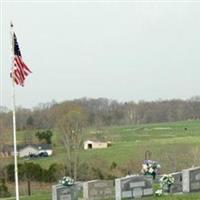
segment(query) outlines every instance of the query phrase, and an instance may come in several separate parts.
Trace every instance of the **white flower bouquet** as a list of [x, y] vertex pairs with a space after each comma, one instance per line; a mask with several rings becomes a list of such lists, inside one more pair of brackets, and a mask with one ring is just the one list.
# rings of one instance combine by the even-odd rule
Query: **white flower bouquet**
[[152, 175], [153, 177], [154, 179], [156, 175], [159, 174], [159, 171], [161, 167], [156, 161], [150, 160], [145, 160], [142, 166], [142, 170], [141, 170], [144, 175]]
[[170, 188], [173, 183], [174, 185], [175, 180], [173, 176], [171, 175], [166, 175], [166, 174], [162, 176], [160, 180], [160, 185], [162, 189], [167, 189], [168, 191], [169, 192], [170, 192]]
[[159, 189], [155, 191], [155, 196], [162, 196], [163, 192], [163, 190], [161, 189]]
[[70, 186], [74, 185], [74, 180], [72, 178], [64, 176], [60, 181], [59, 179], [59, 183], [65, 186]]

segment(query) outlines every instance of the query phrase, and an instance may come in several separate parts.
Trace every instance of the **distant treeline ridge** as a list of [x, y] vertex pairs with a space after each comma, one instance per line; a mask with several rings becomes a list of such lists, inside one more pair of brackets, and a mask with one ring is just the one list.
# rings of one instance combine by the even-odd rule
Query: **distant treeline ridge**
[[[196, 97], [189, 100], [181, 100], [177, 99], [171, 100], [161, 100], [148, 102], [144, 101], [141, 101], [137, 103], [133, 102], [129, 102], [121, 103], [117, 101], [104, 98], [92, 99], [84, 98], [71, 101], [66, 101], [59, 103], [53, 102], [39, 105], [32, 109], [26, 109], [18, 106], [16, 113], [17, 125], [17, 130], [22, 130], [28, 128], [41, 129], [45, 129], [54, 128], [58, 119], [64, 114], [72, 110], [77, 111], [84, 112], [87, 118], [88, 126], [93, 126], [98, 127], [114, 125], [127, 125], [147, 123], [165, 122], [169, 122], [192, 119], [200, 119], [200, 97]], [[0, 130], [3, 130], [12, 128], [12, 112], [5, 108], [0, 110]]]

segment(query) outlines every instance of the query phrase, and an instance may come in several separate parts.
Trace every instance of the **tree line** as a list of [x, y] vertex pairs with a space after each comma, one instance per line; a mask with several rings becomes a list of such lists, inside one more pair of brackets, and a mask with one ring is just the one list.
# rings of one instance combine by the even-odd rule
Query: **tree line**
[[[28, 109], [20, 107], [18, 107], [16, 112], [17, 128], [18, 130], [31, 129], [49, 129], [54, 128], [58, 120], [62, 115], [67, 113], [70, 111], [80, 111], [84, 112], [88, 126], [92, 126], [98, 128], [103, 126], [118, 125], [127, 125], [148, 123], [165, 122], [169, 122], [192, 119], [200, 119], [200, 98], [195, 97], [188, 100], [181, 100], [177, 99], [171, 100], [160, 100], [148, 102], [147, 101], [133, 102], [134, 101], [121, 103], [116, 101], [104, 98], [92, 99], [83, 98], [71, 101], [67, 101], [59, 103], [53, 102], [52, 103], [40, 104], [32, 109]], [[0, 132], [6, 132], [12, 128], [12, 112], [7, 109], [0, 110]]]

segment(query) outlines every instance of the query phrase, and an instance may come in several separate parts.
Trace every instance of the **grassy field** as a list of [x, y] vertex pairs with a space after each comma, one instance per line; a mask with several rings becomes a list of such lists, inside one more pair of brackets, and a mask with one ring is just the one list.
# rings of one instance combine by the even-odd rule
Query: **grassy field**
[[[104, 138], [111, 141], [112, 145], [110, 148], [97, 150], [82, 150], [80, 157], [81, 161], [88, 161], [97, 158], [110, 164], [115, 161], [119, 165], [127, 164], [131, 162], [138, 163], [142, 163], [145, 158], [145, 151], [151, 151], [151, 159], [157, 160], [161, 164], [163, 173], [173, 171], [181, 170], [181, 169], [195, 165], [200, 165], [200, 160], [199, 156], [200, 150], [200, 121], [184, 121], [185, 122], [151, 124], [114, 127], [105, 128], [101, 130], [101, 133], [96, 134], [92, 131], [86, 134], [88, 139], [97, 137]], [[59, 137], [58, 132], [54, 137], [54, 156], [44, 159], [34, 160], [35, 163], [38, 163], [47, 168], [51, 163], [64, 163], [66, 153], [64, 147], [55, 139]], [[136, 165], [134, 170], [139, 172], [141, 167]]]
[[[38, 193], [31, 196], [20, 196], [20, 199], [23, 200], [50, 200], [52, 199], [51, 194], [50, 194], [46, 192], [38, 192]], [[0, 198], [0, 200], [15, 200], [15, 198]]]
[[146, 200], [156, 200], [154, 199], [161, 200], [200, 200], [200, 194], [190, 194], [186, 195], [171, 195], [159, 197], [143, 198]]
[[[169, 123], [148, 124], [142, 125], [107, 127], [103, 128], [100, 133], [96, 134], [94, 129], [87, 132], [86, 139], [99, 138], [104, 138], [112, 142], [112, 146], [110, 148], [97, 150], [82, 150], [80, 156], [81, 162], [96, 161], [100, 163], [107, 163], [108, 168], [113, 161], [119, 166], [128, 168], [135, 173], [140, 173], [142, 163], [145, 158], [145, 152], [147, 151], [151, 152], [150, 159], [157, 160], [161, 165], [161, 173], [166, 173], [178, 171], [193, 166], [200, 166], [200, 120], [188, 121]], [[43, 159], [27, 161], [20, 159], [19, 162], [31, 162], [38, 163], [47, 169], [52, 163], [65, 163], [65, 157], [66, 153], [64, 148], [60, 143], [60, 139], [61, 137], [59, 133], [54, 133], [53, 139], [54, 149], [54, 156]], [[23, 197], [24, 200], [28, 199], [33, 200], [37, 199], [44, 200], [50, 199], [50, 193], [51, 190], [50, 185], [39, 189], [35, 186], [34, 196], [32, 197]], [[179, 200], [189, 199], [200, 200], [200, 194], [194, 194], [187, 196], [171, 196], [156, 198], [162, 200]], [[22, 142], [26, 132], [22, 131], [17, 133], [18, 142]], [[0, 162], [6, 163], [13, 162], [13, 158], [3, 159], [1, 157]], [[30, 131], [26, 134], [32, 134], [34, 137], [35, 131]], [[148, 198], [148, 200], [155, 199], [155, 198]], [[26, 191], [21, 193], [25, 195]]]

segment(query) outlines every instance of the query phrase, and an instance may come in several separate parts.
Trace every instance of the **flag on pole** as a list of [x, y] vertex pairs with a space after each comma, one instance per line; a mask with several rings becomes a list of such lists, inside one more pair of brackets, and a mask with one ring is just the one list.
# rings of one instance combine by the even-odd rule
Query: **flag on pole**
[[31, 71], [23, 61], [22, 57], [15, 33], [13, 31], [13, 25], [11, 21], [10, 25], [11, 31], [12, 53], [12, 70], [11, 75], [13, 84], [13, 96], [12, 94], [13, 100], [13, 135], [14, 153], [14, 161], [15, 167], [14, 171], [15, 175], [15, 186], [16, 196], [16, 200], [19, 200], [19, 188], [18, 173], [17, 154], [16, 134], [16, 125], [15, 102], [15, 84], [19, 85], [24, 86], [24, 82], [26, 78], [31, 72]]
[[13, 49], [14, 53], [13, 62], [12, 73], [12, 77], [15, 83], [18, 85], [24, 86], [24, 82], [27, 76], [31, 73], [32, 73], [31, 71], [23, 61], [19, 46], [17, 40], [17, 38], [14, 32], [13, 35], [13, 39], [12, 37], [13, 43]]

